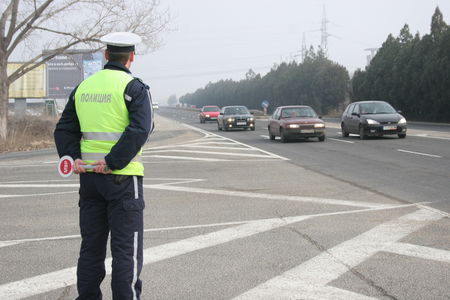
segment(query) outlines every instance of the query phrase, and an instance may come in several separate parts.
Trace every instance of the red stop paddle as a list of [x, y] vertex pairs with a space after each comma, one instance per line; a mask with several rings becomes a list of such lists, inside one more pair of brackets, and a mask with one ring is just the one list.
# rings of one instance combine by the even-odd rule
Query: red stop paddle
[[[58, 171], [60, 175], [61, 176], [66, 178], [72, 175], [74, 171], [74, 161], [71, 157], [66, 155], [66, 156], [61, 157], [61, 158], [58, 165]], [[84, 169], [88, 170], [93, 169], [97, 166], [89, 165], [82, 165]]]

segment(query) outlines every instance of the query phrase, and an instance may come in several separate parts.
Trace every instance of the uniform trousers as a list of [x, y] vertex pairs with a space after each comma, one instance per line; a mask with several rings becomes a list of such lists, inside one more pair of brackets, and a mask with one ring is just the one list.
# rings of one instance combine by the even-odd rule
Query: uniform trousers
[[105, 276], [105, 260], [108, 237], [110, 233], [110, 244], [112, 260], [111, 288], [114, 300], [131, 300], [140, 299], [142, 283], [139, 277], [142, 269], [143, 259], [143, 210], [145, 206], [143, 196], [143, 180], [141, 176], [107, 175], [92, 173], [85, 173], [80, 175], [79, 223], [82, 238], [77, 270], [77, 278], [78, 300], [94, 300], [103, 299], [100, 285]]

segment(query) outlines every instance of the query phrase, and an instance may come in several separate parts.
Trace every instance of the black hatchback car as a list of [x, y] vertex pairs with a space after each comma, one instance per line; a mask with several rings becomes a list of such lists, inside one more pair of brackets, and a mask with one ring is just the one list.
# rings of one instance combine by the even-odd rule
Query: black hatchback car
[[400, 138], [405, 138], [407, 130], [407, 123], [405, 118], [388, 103], [384, 101], [362, 101], [351, 103], [346, 107], [341, 119], [342, 136], [346, 137], [351, 133], [359, 134], [361, 139], [370, 136], [397, 135]]

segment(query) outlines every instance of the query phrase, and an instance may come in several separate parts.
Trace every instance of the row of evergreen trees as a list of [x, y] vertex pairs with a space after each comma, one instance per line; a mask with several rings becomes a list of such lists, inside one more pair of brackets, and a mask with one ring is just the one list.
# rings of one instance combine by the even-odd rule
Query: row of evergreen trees
[[408, 25], [403, 26], [398, 37], [389, 36], [364, 72], [359, 69], [353, 76], [351, 83], [353, 90], [353, 99], [382, 99], [391, 103], [395, 108], [403, 111], [407, 118], [416, 120], [450, 122], [450, 26], [444, 22], [442, 13], [437, 7], [432, 18], [430, 34], [426, 34], [422, 38], [417, 32], [414, 36], [410, 33]]
[[273, 110], [276, 106], [301, 104], [313, 106], [319, 114], [324, 114], [338, 107], [344, 101], [348, 89], [349, 75], [345, 68], [327, 59], [320, 49], [316, 54], [312, 48], [306, 55], [303, 63], [284, 63], [272, 68], [270, 72], [262, 77], [251, 70], [246, 73], [246, 78], [240, 81], [224, 80], [215, 83], [211, 83], [191, 94], [186, 95], [180, 98], [181, 103], [201, 107], [205, 105], [216, 105], [220, 106], [231, 105], [245, 105], [251, 109], [261, 109], [261, 101], [266, 100], [270, 102], [269, 111]]
[[327, 59], [320, 49], [316, 52], [311, 48], [302, 63], [293, 62], [276, 66], [267, 74], [262, 77], [251, 70], [246, 74], [246, 79], [239, 81], [225, 80], [209, 84], [205, 87], [180, 98], [181, 103], [200, 107], [204, 105], [245, 105], [252, 109], [261, 109], [261, 101], [266, 100], [270, 102], [269, 111], [280, 105], [292, 105], [299, 104], [310, 105], [320, 114], [326, 114], [333, 110], [341, 111], [351, 95], [352, 101], [377, 99], [388, 101], [397, 109], [402, 110], [408, 119], [428, 121], [450, 121], [450, 27], [444, 21], [441, 11], [437, 7], [431, 21], [431, 33], [420, 37], [418, 33], [414, 36], [410, 33], [408, 25], [404, 26], [398, 37], [389, 36], [365, 71], [357, 70], [350, 81], [348, 72], [344, 67]]

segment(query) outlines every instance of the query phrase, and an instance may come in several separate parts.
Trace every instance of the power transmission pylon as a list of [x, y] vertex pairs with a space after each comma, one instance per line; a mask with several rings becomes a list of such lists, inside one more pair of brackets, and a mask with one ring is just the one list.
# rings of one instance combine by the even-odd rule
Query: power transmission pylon
[[328, 34], [327, 29], [327, 23], [329, 23], [329, 21], [326, 17], [325, 4], [323, 7], [323, 13], [321, 25], [321, 47], [324, 54], [327, 58], [328, 47], [327, 49], [327, 41], [330, 34]]
[[306, 58], [307, 52], [306, 43], [305, 32], [303, 32], [302, 42], [301, 53], [302, 62], [304, 62], [305, 58]]

